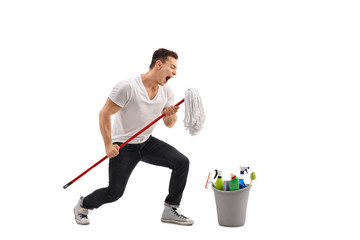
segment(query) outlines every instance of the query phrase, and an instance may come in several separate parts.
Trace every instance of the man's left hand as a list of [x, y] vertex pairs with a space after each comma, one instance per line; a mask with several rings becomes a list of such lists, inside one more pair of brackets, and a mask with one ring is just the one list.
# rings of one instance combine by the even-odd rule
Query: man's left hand
[[163, 112], [164, 114], [165, 112], [166, 116], [170, 116], [176, 113], [177, 113], [177, 112], [179, 108], [178, 106], [170, 106], [166, 108], [165, 108]]

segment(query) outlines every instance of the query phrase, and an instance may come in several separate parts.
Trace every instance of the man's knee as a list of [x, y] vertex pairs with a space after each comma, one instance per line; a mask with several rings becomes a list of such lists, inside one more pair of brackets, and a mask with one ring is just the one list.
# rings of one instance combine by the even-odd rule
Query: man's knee
[[188, 158], [186, 156], [182, 155], [182, 157], [180, 159], [180, 164], [181, 168], [188, 169], [189, 169], [190, 162]]
[[107, 199], [109, 203], [112, 202], [116, 201], [121, 198], [124, 192], [124, 190], [120, 189], [116, 189], [118, 190], [108, 190], [108, 192], [106, 194]]

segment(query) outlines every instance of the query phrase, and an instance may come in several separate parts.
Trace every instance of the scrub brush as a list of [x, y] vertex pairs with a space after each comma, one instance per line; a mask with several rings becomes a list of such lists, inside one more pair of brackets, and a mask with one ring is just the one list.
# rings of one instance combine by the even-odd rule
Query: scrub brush
[[214, 186], [216, 185], [211, 181], [209, 180], [211, 176], [211, 172], [210, 174], [209, 172], [208, 177], [206, 181], [205, 188], [208, 188], [208, 186], [210, 183], [213, 187]]
[[253, 180], [256, 180], [256, 176], [255, 172], [252, 172], [250, 175], [250, 185], [252, 185]]

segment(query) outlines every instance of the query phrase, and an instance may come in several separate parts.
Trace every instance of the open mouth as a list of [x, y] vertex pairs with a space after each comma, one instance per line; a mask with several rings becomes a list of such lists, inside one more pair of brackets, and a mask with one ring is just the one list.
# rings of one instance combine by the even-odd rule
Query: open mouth
[[172, 77], [168, 76], [166, 78], [166, 82], [168, 82], [171, 78]]

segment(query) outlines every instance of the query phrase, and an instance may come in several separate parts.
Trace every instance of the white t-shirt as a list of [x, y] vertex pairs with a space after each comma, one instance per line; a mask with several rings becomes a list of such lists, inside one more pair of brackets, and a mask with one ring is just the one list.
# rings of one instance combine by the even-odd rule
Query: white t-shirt
[[[124, 142], [150, 123], [160, 115], [163, 109], [173, 104], [174, 100], [174, 94], [169, 85], [160, 86], [156, 95], [151, 101], [144, 86], [140, 75], [121, 81], [114, 87], [109, 96], [110, 99], [116, 104], [123, 108], [115, 114], [112, 130], [112, 142]], [[130, 143], [141, 143], [146, 141], [150, 136], [156, 124], [153, 124], [152, 126], [131, 141]]]

